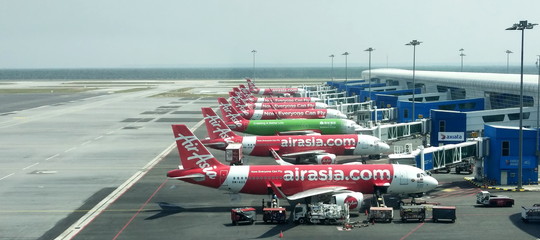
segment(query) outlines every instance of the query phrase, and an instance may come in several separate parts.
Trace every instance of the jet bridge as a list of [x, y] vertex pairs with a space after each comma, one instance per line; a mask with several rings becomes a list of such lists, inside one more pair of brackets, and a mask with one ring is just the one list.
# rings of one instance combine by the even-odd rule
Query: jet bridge
[[416, 122], [403, 123], [391, 124], [383, 124], [375, 126], [371, 126], [373, 122], [368, 122], [368, 124], [363, 126], [368, 128], [359, 132], [362, 134], [371, 135], [377, 137], [383, 141], [395, 141], [401, 139], [418, 135], [426, 134], [429, 124], [429, 120], [423, 119]]
[[430, 171], [446, 169], [466, 161], [472, 162], [478, 159], [481, 159], [487, 155], [487, 140], [483, 138], [476, 138], [466, 142], [455, 144], [450, 144], [442, 146], [425, 148], [421, 146], [409, 153], [391, 154], [389, 156], [390, 163], [397, 164], [403, 164], [412, 165], [427, 171]]

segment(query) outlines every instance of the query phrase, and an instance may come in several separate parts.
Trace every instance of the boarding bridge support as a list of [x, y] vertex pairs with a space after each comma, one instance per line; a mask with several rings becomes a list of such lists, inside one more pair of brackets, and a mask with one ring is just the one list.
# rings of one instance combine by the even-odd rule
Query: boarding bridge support
[[335, 109], [340, 111], [348, 116], [352, 117], [353, 116], [359, 111], [363, 111], [371, 108], [371, 102], [363, 102], [361, 103], [349, 103], [333, 105], [329, 105], [328, 108], [331, 109]]
[[373, 124], [374, 121], [377, 124], [383, 122], [395, 122], [397, 119], [398, 113], [397, 108], [380, 108], [380, 109], [375, 106], [372, 106], [374, 107], [369, 109], [358, 111], [356, 114], [356, 122], [360, 124], [361, 125], [368, 125]]
[[343, 104], [348, 103], [357, 103], [358, 101], [358, 97], [356, 96], [352, 96], [348, 97], [344, 97], [332, 98], [327, 98], [323, 99], [323, 102], [330, 106], [333, 105]]
[[[375, 136], [385, 142], [390, 141], [394, 141], [413, 136], [420, 135], [424, 135], [427, 133], [427, 129], [428, 121], [424, 119], [416, 122], [403, 123], [393, 124], [383, 124], [374, 126], [368, 125], [366, 130], [363, 130], [359, 133]], [[369, 122], [370, 125], [373, 122]]]
[[410, 153], [392, 154], [389, 155], [390, 163], [398, 164], [410, 164], [427, 171], [432, 171], [444, 169], [448, 169], [456, 165], [466, 161], [475, 161], [478, 159], [483, 159], [486, 155], [484, 140], [481, 138], [476, 138], [469, 141], [457, 144], [450, 144], [442, 146], [425, 148], [421, 145], [415, 150]]

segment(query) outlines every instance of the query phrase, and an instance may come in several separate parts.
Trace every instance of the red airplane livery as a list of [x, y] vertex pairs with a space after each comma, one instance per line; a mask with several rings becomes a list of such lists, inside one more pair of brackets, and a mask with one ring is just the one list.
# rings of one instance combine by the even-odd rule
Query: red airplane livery
[[255, 165], [229, 166], [221, 163], [207, 150], [196, 136], [184, 125], [172, 125], [174, 135], [179, 153], [181, 165], [179, 169], [172, 170], [167, 173], [167, 177], [191, 183], [235, 193], [256, 194], [260, 195], [275, 194], [279, 197], [293, 200], [322, 195], [332, 195], [338, 204], [343, 204], [347, 198], [350, 203], [352, 197], [356, 198], [358, 203], [363, 201], [363, 194], [370, 194], [376, 192], [384, 193], [407, 194], [417, 196], [435, 188], [438, 183], [436, 179], [427, 175], [420, 169], [406, 165], [382, 164], [348, 165]]
[[248, 103], [243, 99], [233, 92], [229, 92], [231, 99], [237, 106], [241, 106], [254, 109], [325, 109], [329, 106], [327, 104], [319, 102], [279, 102], [257, 103]]
[[224, 98], [218, 98], [219, 103], [225, 110], [227, 112], [231, 114], [241, 114], [241, 116], [247, 119], [258, 120], [283, 119], [289, 119], [293, 118], [300, 119], [324, 119], [328, 118], [341, 119], [347, 119], [346, 115], [335, 109], [281, 109], [255, 110], [247, 108], [244, 108], [239, 111], [232, 105]]
[[[233, 92], [239, 97], [243, 99], [247, 102], [250, 103], [270, 103], [291, 102], [319, 102], [322, 100], [321, 99], [313, 97], [265, 97], [259, 98], [254, 96], [246, 89], [245, 93], [239, 89], [235, 87], [234, 89], [233, 87]], [[241, 86], [245, 88], [243, 84]]]
[[370, 135], [347, 134], [329, 135], [299, 135], [277, 136], [240, 136], [234, 133], [225, 123], [211, 108], [201, 108], [205, 121], [209, 139], [203, 140], [203, 145], [218, 149], [225, 150], [229, 143], [242, 143], [242, 153], [253, 156], [269, 156], [271, 149], [279, 153], [282, 157], [293, 158], [298, 162], [305, 159], [320, 164], [335, 164], [336, 155], [361, 155], [378, 156], [389, 151], [390, 147], [378, 138]]
[[303, 93], [307, 90], [300, 88], [272, 88], [260, 89], [255, 86], [251, 79], [247, 78], [246, 79], [250, 92], [255, 94], [268, 95], [286, 95], [284, 96], [299, 94]]

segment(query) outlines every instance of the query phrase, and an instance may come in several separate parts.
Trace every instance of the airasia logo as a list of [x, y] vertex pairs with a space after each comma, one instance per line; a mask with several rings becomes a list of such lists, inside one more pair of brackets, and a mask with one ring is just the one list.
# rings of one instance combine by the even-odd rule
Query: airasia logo
[[345, 198], [344, 203], [347, 203], [349, 205], [349, 209], [354, 209], [358, 207], [358, 201], [355, 197], [351, 196], [347, 196], [349, 197]]
[[332, 158], [328, 156], [324, 156], [323, 158], [322, 156], [321, 163], [322, 164], [332, 164]]

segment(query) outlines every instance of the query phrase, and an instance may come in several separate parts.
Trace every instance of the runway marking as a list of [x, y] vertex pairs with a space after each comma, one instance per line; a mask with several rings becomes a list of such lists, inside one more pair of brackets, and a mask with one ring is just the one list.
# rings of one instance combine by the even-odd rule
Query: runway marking
[[35, 163], [22, 169], [23, 170], [25, 170], [34, 166], [40, 163], [38, 162], [36, 163]]
[[115, 236], [113, 239], [113, 240], [117, 239], [120, 235], [131, 223], [135, 218], [145, 207], [150, 201], [158, 192], [165, 184], [168, 180], [169, 179], [165, 179], [163, 182], [153, 193], [146, 201], [138, 210], [123, 227]]
[[98, 140], [102, 138], [104, 136], [102, 135], [100, 136], [99, 136], [95, 138], [94, 139], [94, 140]]
[[[120, 197], [128, 190], [137, 182], [151, 169], [174, 149], [176, 145], [176, 142], [175, 141], [146, 165], [144, 166], [142, 170], [137, 172], [132, 176], [110, 194], [101, 201], [83, 216], [69, 227], [61, 234], [54, 240], [72, 239], [82, 230], [98, 216], [103, 212], [114, 202]], [[193, 132], [198, 128], [204, 123], [204, 119], [203, 119], [190, 129]]]
[[16, 173], [12, 173], [8, 175], [1, 178], [0, 177], [0, 181], [5, 179], [15, 174]]
[[399, 239], [401, 240], [405, 239], [415, 232], [416, 231], [426, 223], [424, 222], [420, 224], [419, 225], [404, 236], [401, 238]]
[[110, 131], [105, 134], [109, 135], [112, 134], [116, 131], [114, 130], [112, 131]]
[[91, 140], [84, 142], [80, 145], [83, 146], [92, 142]]
[[52, 156], [44, 160], [46, 160], [46, 161], [54, 158], [60, 155], [58, 154], [56, 154]]
[[64, 151], [65, 153], [66, 151], [66, 153], [71, 151], [77, 148], [78, 147], [73, 147]]

